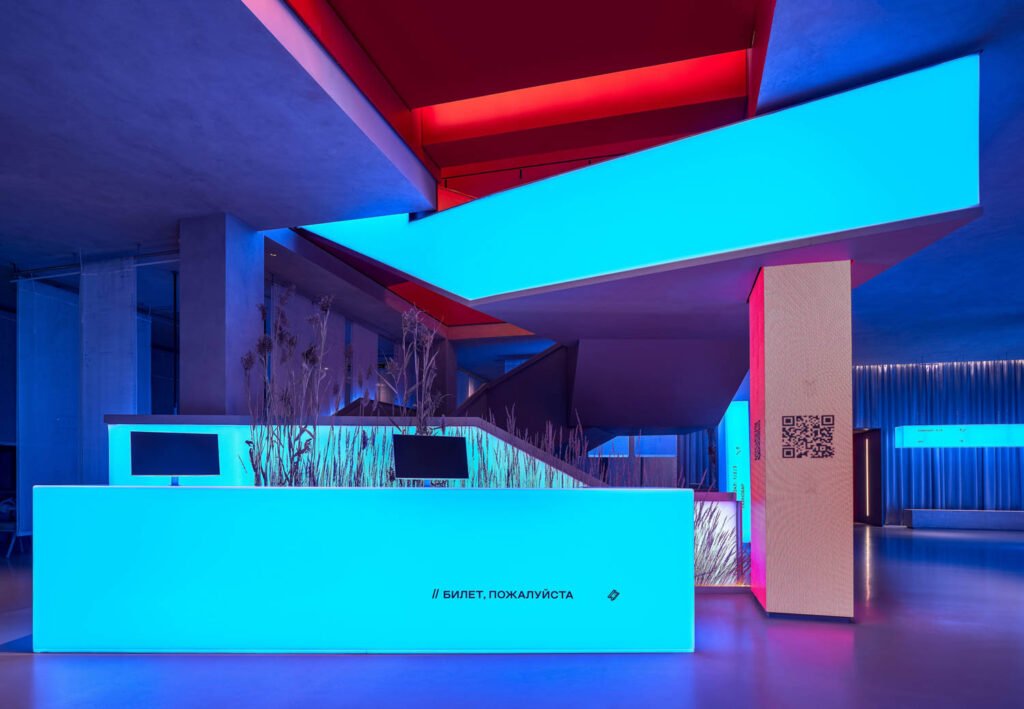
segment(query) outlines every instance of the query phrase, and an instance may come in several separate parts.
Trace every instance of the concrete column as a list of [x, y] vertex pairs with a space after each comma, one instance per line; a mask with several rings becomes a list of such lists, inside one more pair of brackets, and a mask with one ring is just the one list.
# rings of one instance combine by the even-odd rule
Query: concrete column
[[751, 513], [751, 586], [755, 596], [767, 612], [851, 618], [853, 610], [852, 408], [851, 303], [850, 261], [766, 267], [759, 275], [749, 299], [750, 325]]
[[[309, 297], [281, 283], [272, 283], [270, 289], [271, 319], [284, 315], [286, 329], [297, 337], [296, 356], [287, 364], [275, 360], [272, 366], [277, 369], [274, 376], [282, 383], [289, 377], [300, 377], [302, 369], [301, 352], [311, 345], [320, 346], [317, 341], [318, 331], [310, 322], [311, 316], [319, 316], [319, 298]], [[324, 354], [325, 380], [321, 383], [319, 415], [332, 415], [345, 405], [345, 378], [346, 320], [333, 306], [327, 320]], [[376, 339], [373, 339], [374, 363], [376, 363]]]
[[437, 366], [437, 375], [435, 386], [441, 398], [439, 414], [450, 415], [456, 409], [458, 394], [458, 385], [457, 354], [451, 341], [439, 337], [437, 344], [438, 351]]
[[376, 399], [378, 377], [377, 370], [379, 341], [376, 333], [354, 322], [349, 322], [350, 373], [349, 388], [350, 394], [348, 400], [353, 401], [363, 396], [364, 392], [371, 399]]
[[139, 388], [139, 326], [137, 310], [135, 259], [126, 258], [86, 264], [82, 268], [79, 298], [79, 310], [81, 326], [81, 420], [82, 480], [84, 484], [103, 485], [108, 483], [108, 436], [104, 417], [109, 414], [134, 414], [138, 412]]
[[16, 413], [17, 409], [16, 396], [17, 366], [17, 321], [15, 313], [0, 310], [0, 445], [16, 445]]
[[181, 326], [180, 349], [180, 412], [184, 414], [249, 414], [241, 362], [242, 355], [254, 348], [264, 329], [257, 308], [264, 303], [264, 248], [262, 235], [229, 214], [217, 214], [203, 217], [182, 220], [179, 227], [180, 249], [180, 312]]
[[35, 281], [18, 281], [17, 288], [17, 473], [17, 528], [19, 536], [32, 533], [32, 488], [36, 485], [66, 485], [81, 483], [80, 384], [81, 380], [80, 353], [81, 346], [79, 298], [73, 293]]
[[141, 415], [147, 415], [152, 414], [152, 321], [150, 317], [138, 316], [138, 395], [136, 412]]

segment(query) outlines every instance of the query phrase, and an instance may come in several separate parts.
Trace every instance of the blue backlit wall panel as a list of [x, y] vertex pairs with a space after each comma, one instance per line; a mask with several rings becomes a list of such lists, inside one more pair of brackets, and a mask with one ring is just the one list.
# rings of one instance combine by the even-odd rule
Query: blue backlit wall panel
[[742, 502], [743, 542], [750, 543], [750, 537], [750, 450], [749, 401], [733, 401], [729, 406], [719, 426], [718, 433], [718, 482], [720, 491], [735, 493], [738, 501]]
[[[965, 428], [993, 424], [1024, 424], [1024, 360], [928, 364], [854, 366], [854, 427], [877, 428], [881, 431], [883, 498], [886, 523], [901, 524], [904, 508], [945, 509], [1024, 510], [1024, 447], [916, 447], [912, 435], [908, 442], [907, 429]], [[896, 443], [898, 428], [904, 427], [903, 448]]]
[[981, 425], [911, 426], [900, 426], [894, 430], [894, 443], [897, 448], [1024, 448], [1024, 424], [979, 424]]
[[[685, 652], [694, 650], [693, 492], [688, 490], [551, 490], [132, 487], [37, 487], [33, 574], [33, 644], [36, 651], [101, 652]], [[609, 519], [628, 533], [608, 534]]]
[[974, 55], [506, 191], [415, 221], [396, 216], [311, 226], [312, 231], [465, 299], [476, 299], [827, 234], [969, 208], [979, 203], [978, 161], [979, 56]]

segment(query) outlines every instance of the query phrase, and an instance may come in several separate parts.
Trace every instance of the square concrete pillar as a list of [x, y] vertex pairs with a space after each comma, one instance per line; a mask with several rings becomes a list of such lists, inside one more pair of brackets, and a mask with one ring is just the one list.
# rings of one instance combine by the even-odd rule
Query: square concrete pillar
[[379, 337], [376, 333], [354, 322], [350, 322], [348, 327], [349, 337], [349, 348], [351, 360], [349, 364], [348, 401], [354, 401], [364, 396], [372, 400], [377, 399]]
[[138, 412], [140, 356], [135, 259], [127, 258], [84, 264], [80, 280], [79, 305], [81, 328], [81, 385], [82, 483], [94, 485], [106, 485], [109, 478], [107, 427], [103, 418], [109, 414], [134, 414]]
[[750, 327], [751, 515], [751, 584], [753, 593], [768, 613], [853, 618], [852, 406], [851, 303], [850, 261], [766, 267], [759, 275], [749, 298]]
[[203, 217], [182, 220], [179, 226], [180, 248], [180, 414], [248, 414], [248, 403], [241, 363], [242, 355], [254, 348], [264, 328], [257, 308], [264, 302], [264, 236], [229, 214], [217, 214]]
[[17, 535], [30, 535], [32, 531], [32, 490], [34, 485], [70, 485], [82, 483], [82, 416], [81, 316], [78, 295], [37, 281], [23, 280], [17, 282], [16, 402], [17, 430]]

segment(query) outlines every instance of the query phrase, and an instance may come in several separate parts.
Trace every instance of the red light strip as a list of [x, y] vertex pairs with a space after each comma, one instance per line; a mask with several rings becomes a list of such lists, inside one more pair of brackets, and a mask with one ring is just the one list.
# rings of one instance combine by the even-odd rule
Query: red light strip
[[423, 144], [432, 144], [505, 133], [746, 96], [746, 49], [533, 87], [418, 108], [413, 111], [420, 118]]

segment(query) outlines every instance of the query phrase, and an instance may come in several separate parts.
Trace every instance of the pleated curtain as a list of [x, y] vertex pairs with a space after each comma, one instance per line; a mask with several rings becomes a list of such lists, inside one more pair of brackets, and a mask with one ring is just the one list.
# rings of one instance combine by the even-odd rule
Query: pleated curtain
[[894, 428], [901, 425], [1024, 424], [1024, 360], [923, 364], [858, 366], [854, 368], [854, 426], [881, 429], [882, 450], [883, 500], [886, 524], [899, 524], [905, 508], [1015, 510], [1024, 509], [1024, 448], [961, 449], [899, 449], [894, 447]]
[[678, 436], [678, 450], [679, 473], [678, 487], [717, 490], [717, 470], [712, 469], [709, 465], [709, 442], [707, 430], [702, 430]]

